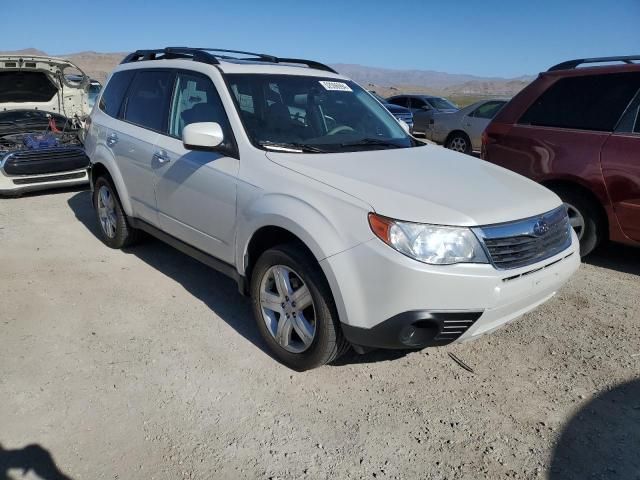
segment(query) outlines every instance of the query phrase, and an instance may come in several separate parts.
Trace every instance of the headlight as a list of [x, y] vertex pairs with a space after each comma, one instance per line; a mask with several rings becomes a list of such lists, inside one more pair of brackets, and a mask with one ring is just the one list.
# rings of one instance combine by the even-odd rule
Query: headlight
[[477, 238], [469, 228], [463, 227], [452, 227], [405, 222], [383, 217], [373, 213], [369, 213], [369, 223], [373, 232], [383, 241], [399, 252], [418, 261], [430, 264], [440, 265], [460, 263], [488, 263], [488, 259]]

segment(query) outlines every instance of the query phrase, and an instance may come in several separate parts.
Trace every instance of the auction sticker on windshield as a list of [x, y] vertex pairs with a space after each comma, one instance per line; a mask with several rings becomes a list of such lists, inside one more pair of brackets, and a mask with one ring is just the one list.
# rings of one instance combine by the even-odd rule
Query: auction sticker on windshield
[[342, 82], [328, 81], [319, 81], [319, 82], [326, 90], [331, 91], [341, 91], [352, 92], [352, 90], [347, 84]]

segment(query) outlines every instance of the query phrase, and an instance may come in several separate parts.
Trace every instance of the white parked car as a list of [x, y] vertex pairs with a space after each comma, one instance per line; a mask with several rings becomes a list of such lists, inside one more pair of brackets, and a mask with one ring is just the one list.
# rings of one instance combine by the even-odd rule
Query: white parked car
[[[67, 60], [51, 57], [1, 55], [0, 60], [0, 195], [16, 195], [28, 191], [83, 184], [88, 182], [87, 169], [89, 161], [82, 147], [84, 121], [89, 112], [88, 102], [89, 79], [79, 68]], [[70, 70], [76, 72], [77, 81], [70, 81], [67, 74]]]
[[258, 329], [278, 360], [301, 371], [333, 361], [352, 344], [359, 353], [369, 348], [420, 348], [474, 339], [501, 326], [550, 299], [579, 266], [578, 243], [560, 199], [546, 188], [499, 167], [414, 140], [385, 108], [359, 85], [317, 62], [218, 50], [172, 48], [131, 53], [110, 77], [94, 110], [85, 145], [91, 160], [93, 199], [102, 239], [112, 249], [133, 244], [142, 229], [235, 279], [241, 292], [250, 295]]
[[440, 113], [428, 114], [420, 112], [414, 115], [413, 134], [421, 135], [452, 150], [464, 153], [481, 150], [481, 137], [483, 132], [494, 117], [507, 102], [507, 100], [499, 99], [483, 100], [463, 108], [453, 113]]

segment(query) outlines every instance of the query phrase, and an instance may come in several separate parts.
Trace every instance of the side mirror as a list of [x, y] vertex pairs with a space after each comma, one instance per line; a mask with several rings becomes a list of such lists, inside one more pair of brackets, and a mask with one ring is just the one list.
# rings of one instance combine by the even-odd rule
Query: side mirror
[[406, 133], [410, 135], [411, 134], [409, 125], [404, 121], [400, 119], [398, 119], [399, 122], [401, 126]]
[[186, 125], [183, 130], [182, 135], [185, 148], [193, 150], [204, 150], [213, 149], [220, 146], [224, 140], [224, 135], [220, 124], [213, 122], [199, 122]]
[[421, 108], [422, 110], [427, 111], [431, 110], [431, 107], [428, 105], [423, 105]]

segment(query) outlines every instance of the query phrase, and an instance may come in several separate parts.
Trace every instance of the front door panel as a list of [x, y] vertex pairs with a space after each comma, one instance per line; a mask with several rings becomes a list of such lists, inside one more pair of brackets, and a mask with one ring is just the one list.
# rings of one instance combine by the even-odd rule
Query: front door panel
[[181, 140], [162, 135], [155, 149], [165, 156], [163, 163], [153, 163], [157, 175], [156, 195], [159, 215], [160, 228], [169, 234], [195, 247], [228, 263], [233, 263], [234, 257], [233, 247], [236, 218], [236, 182], [239, 166], [239, 161], [216, 152], [192, 151], [185, 149]]
[[624, 233], [633, 240], [640, 241], [640, 134], [634, 133], [616, 133], [611, 135], [603, 147], [601, 155], [602, 170], [612, 205], [619, 223]]

